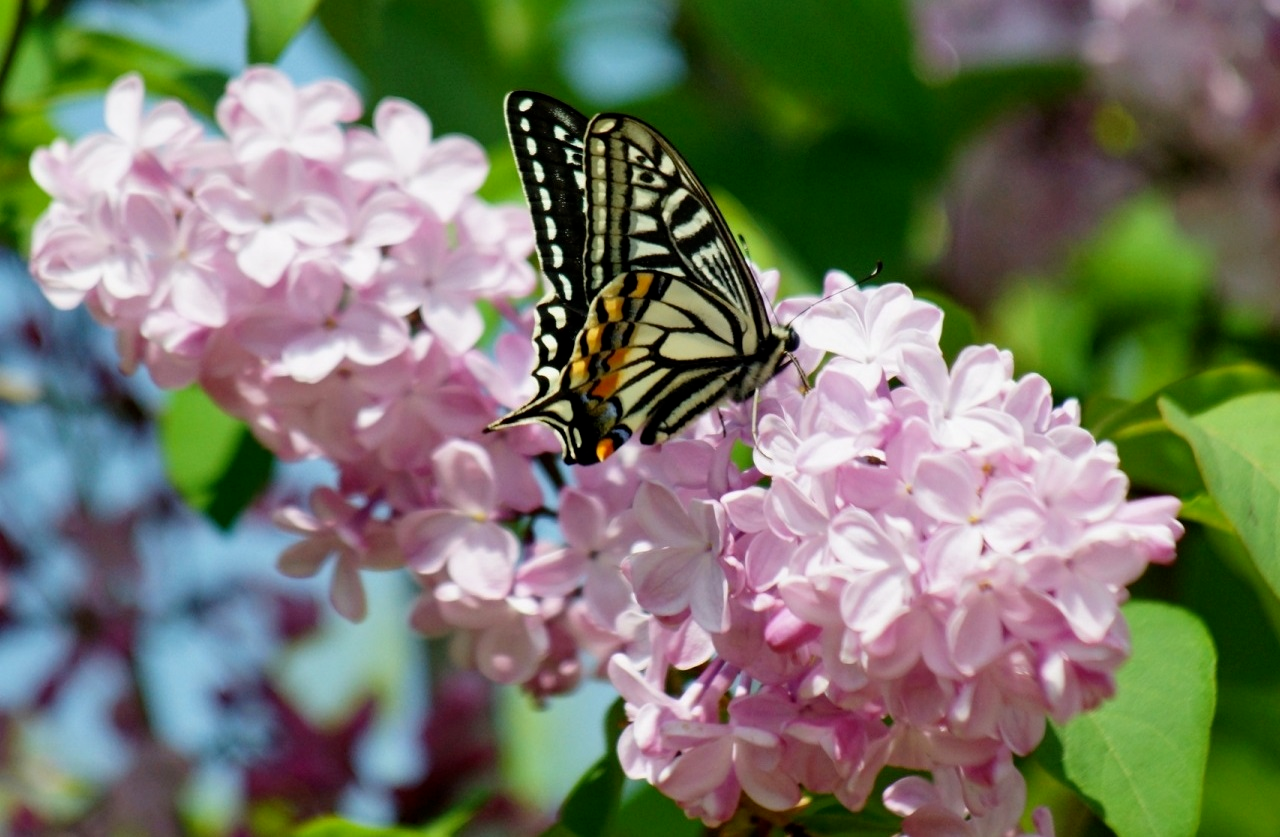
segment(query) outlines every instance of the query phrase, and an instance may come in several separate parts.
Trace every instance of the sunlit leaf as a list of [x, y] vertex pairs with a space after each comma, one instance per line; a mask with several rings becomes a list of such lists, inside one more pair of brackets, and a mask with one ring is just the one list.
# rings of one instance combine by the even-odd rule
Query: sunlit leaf
[[871, 3], [831, 3], [820, 0], [799, 0], [787, 3], [729, 0], [709, 0], [693, 5], [690, 10], [704, 20], [705, 31], [715, 33], [714, 45], [726, 48], [746, 79], [769, 79], [811, 102], [814, 106], [875, 133], [913, 142], [922, 139], [914, 133], [928, 104], [924, 88], [911, 64], [911, 31], [905, 4], [896, 0]]
[[1085, 392], [1090, 378], [1092, 344], [1096, 322], [1093, 310], [1077, 295], [1065, 292], [1040, 281], [1029, 279], [1012, 282], [997, 301], [993, 311], [995, 343], [1013, 350], [1019, 374], [1034, 371], [1048, 379], [1060, 399], [1063, 394]]
[[268, 63], [276, 61], [290, 42], [312, 17], [321, 0], [244, 0], [249, 19], [248, 32], [248, 55], [250, 63]]
[[1117, 674], [1117, 696], [1095, 711], [1081, 715], [1063, 727], [1053, 727], [1062, 751], [1055, 752], [1054, 741], [1047, 741], [1042, 758], [1051, 763], [1051, 771], [1060, 773], [1120, 837], [1188, 837], [1196, 833], [1209, 740], [1209, 730], [1215, 707], [1215, 655], [1211, 639], [1201, 623], [1188, 612], [1157, 602], [1133, 602], [1123, 610], [1133, 633], [1133, 657]]
[[1262, 392], [1242, 396], [1192, 416], [1171, 399], [1161, 399], [1160, 408], [1169, 424], [1192, 447], [1209, 493], [1236, 529], [1262, 576], [1274, 592], [1280, 592], [1280, 494], [1280, 392]]
[[688, 817], [672, 800], [647, 783], [634, 783], [635, 791], [627, 796], [615, 821], [615, 826], [609, 837], [649, 837], [654, 834], [672, 837], [695, 837], [704, 833], [701, 823]]
[[242, 423], [226, 415], [199, 388], [191, 387], [174, 394], [167, 408], [160, 416], [160, 439], [168, 476], [181, 496], [193, 507], [201, 511], [220, 527], [228, 528], [261, 491], [270, 478], [274, 458], [252, 436]]
[[321, 0], [244, 0], [244, 8], [248, 14], [248, 59], [251, 64], [267, 64], [277, 59], [315, 12]]
[[295, 829], [291, 837], [454, 837], [473, 817], [483, 799], [472, 798], [457, 806], [424, 826], [418, 827], [384, 827], [363, 825], [334, 816], [326, 816], [315, 819]]
[[1209, 250], [1182, 230], [1167, 199], [1150, 193], [1132, 199], [1103, 221], [1099, 233], [1078, 252], [1072, 272], [1086, 289], [1095, 308], [1115, 320], [1123, 321], [1136, 313], [1163, 318], [1188, 316], [1196, 309], [1209, 285], [1213, 261]]

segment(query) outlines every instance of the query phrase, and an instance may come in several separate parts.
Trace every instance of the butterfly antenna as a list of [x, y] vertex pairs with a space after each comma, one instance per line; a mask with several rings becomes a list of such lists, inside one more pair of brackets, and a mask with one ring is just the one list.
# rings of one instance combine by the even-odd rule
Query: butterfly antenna
[[855, 281], [852, 285], [833, 292], [810, 304], [789, 321], [792, 324], [802, 316], [818, 305], [850, 290], [858, 287], [874, 278], [881, 272], [883, 265], [882, 261], [877, 261], [875, 267], [872, 272], [860, 280]]

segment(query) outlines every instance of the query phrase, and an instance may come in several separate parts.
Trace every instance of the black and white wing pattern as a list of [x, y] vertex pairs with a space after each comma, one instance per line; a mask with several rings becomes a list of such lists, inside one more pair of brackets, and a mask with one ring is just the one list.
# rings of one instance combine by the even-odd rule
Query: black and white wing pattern
[[[752, 271], [706, 189], [672, 145], [646, 122], [619, 114], [603, 114], [585, 122], [578, 147], [555, 136], [544, 143], [557, 149], [574, 147], [582, 157], [582, 179], [571, 178], [570, 163], [548, 176], [544, 159], [568, 159], [568, 153], [542, 152], [540, 142], [552, 127], [567, 129], [575, 110], [539, 94], [515, 93], [508, 97], [508, 127], [534, 219], [542, 265], [564, 273], [548, 275], [553, 295], [540, 303], [534, 338], [540, 360], [534, 375], [555, 373], [555, 384], [490, 426], [491, 430], [536, 420], [552, 428], [562, 440], [566, 463], [590, 464], [604, 460], [636, 433], [643, 444], [661, 442], [726, 397], [742, 401], [777, 373], [799, 341], [791, 327], [774, 326]], [[572, 192], [565, 183], [582, 184], [576, 232], [562, 233]], [[568, 276], [574, 260], [562, 252], [568, 241], [582, 244], [578, 278]], [[530, 119], [512, 127], [513, 113], [556, 113], [557, 119]], [[563, 325], [543, 312], [566, 313]], [[579, 299], [589, 300], [579, 320]]]
[[549, 283], [549, 293], [536, 305], [534, 341], [537, 358], [534, 373], [539, 397], [545, 396], [557, 384], [561, 371], [571, 359], [573, 340], [584, 323], [592, 295], [586, 287], [583, 257], [585, 249], [586, 176], [584, 166], [584, 136], [588, 120], [583, 114], [555, 99], [534, 92], [514, 91], [505, 99], [505, 116], [509, 138], [535, 229], [536, 247], [540, 266]]

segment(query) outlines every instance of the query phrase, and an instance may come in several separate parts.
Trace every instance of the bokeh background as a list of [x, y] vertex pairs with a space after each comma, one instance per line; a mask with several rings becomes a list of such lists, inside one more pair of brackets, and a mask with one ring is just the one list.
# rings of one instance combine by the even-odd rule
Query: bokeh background
[[[782, 268], [784, 293], [815, 290], [829, 268], [906, 283], [947, 310], [945, 346], [991, 341], [1014, 351], [1019, 371], [1044, 373], [1059, 398], [1081, 398], [1087, 420], [1211, 365], [1244, 360], [1275, 368], [1280, 349], [1280, 3], [1268, 0], [863, 0], [859, 2], [700, 0], [315, 0], [284, 4], [310, 22], [277, 60], [297, 84], [336, 75], [361, 89], [367, 105], [392, 94], [420, 104], [439, 133], [467, 132], [489, 148], [494, 171], [482, 194], [493, 200], [521, 200], [500, 117], [502, 97], [514, 87], [546, 91], [588, 112], [626, 110], [662, 128], [700, 173], [758, 264]], [[0, 704], [0, 824], [14, 834], [273, 834], [332, 811], [370, 823], [411, 825], [477, 813], [466, 833], [537, 834], [583, 769], [602, 753], [605, 688], [541, 707], [450, 668], [441, 651], [407, 629], [411, 582], [398, 576], [372, 578], [371, 618], [355, 627], [329, 613], [322, 578], [311, 584], [277, 576], [273, 559], [288, 540], [269, 523], [269, 510], [331, 477], [324, 463], [273, 464], [236, 426], [208, 414], [198, 400], [159, 392], [144, 376], [120, 377], [111, 337], [82, 311], [56, 312], [42, 299], [22, 264], [30, 227], [47, 202], [26, 171], [31, 151], [55, 138], [101, 129], [102, 92], [122, 72], [140, 71], [154, 96], [175, 96], [207, 118], [228, 77], [273, 52], [238, 0], [12, 0], [0, 6]], [[1280, 834], [1280, 607], [1231, 549], [1192, 527], [1175, 568], [1143, 580], [1142, 594], [1178, 600], [1206, 620], [1219, 647], [1219, 703], [1205, 794], [1202, 834]], [[1031, 766], [1033, 801], [1053, 804], [1060, 834], [1108, 834], [1056, 781]], [[1188, 493], [1163, 450], [1121, 445], [1125, 468], [1151, 490]], [[656, 805], [628, 824], [638, 833], [699, 833]], [[219, 451], [214, 468], [182, 459], [193, 448]]]

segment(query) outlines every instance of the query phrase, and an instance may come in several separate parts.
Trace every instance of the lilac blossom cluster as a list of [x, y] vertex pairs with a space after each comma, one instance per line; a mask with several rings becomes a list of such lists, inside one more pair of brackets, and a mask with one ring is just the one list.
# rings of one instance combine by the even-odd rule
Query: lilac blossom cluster
[[[942, 313], [899, 284], [866, 290], [850, 289], [795, 321], [803, 341], [802, 362], [827, 358], [807, 396], [783, 380], [771, 384], [762, 403], [752, 472], [725, 467], [725, 448], [750, 436], [745, 423], [723, 437], [709, 421], [697, 442], [705, 451], [642, 455], [667, 467], [648, 466], [631, 511], [649, 543], [623, 561], [638, 604], [654, 616], [645, 657], [614, 655], [608, 669], [632, 720], [618, 748], [628, 775], [648, 780], [709, 824], [725, 821], [745, 794], [765, 809], [784, 810], [801, 803], [803, 790], [833, 794], [850, 809], [861, 808], [878, 772], [887, 765], [932, 772], [933, 783], [916, 776], [891, 785], [884, 798], [909, 835], [1016, 833], [1026, 791], [1011, 759], [1037, 746], [1048, 718], [1063, 721], [1111, 696], [1114, 670], [1129, 654], [1128, 636], [1118, 606], [1148, 563], [1171, 561], [1181, 529], [1174, 497], [1125, 500], [1128, 484], [1110, 443], [1098, 443], [1080, 426], [1075, 405], [1053, 408], [1048, 383], [1036, 374], [1013, 380], [1011, 355], [989, 346], [967, 348], [948, 369], [938, 345]], [[666, 693], [674, 671], [701, 667], [676, 696]], [[849, 287], [847, 276], [831, 274], [827, 293]], [[790, 299], [779, 308], [784, 318], [804, 301]], [[1052, 831], [1045, 814], [1038, 815], [1040, 834]], [[619, 526], [629, 512], [620, 507], [610, 518]]]
[[[104, 103], [108, 131], [36, 151], [30, 167], [35, 181], [55, 199], [34, 229], [29, 267], [50, 301], [62, 309], [82, 304], [114, 331], [126, 371], [143, 364], [163, 388], [198, 383], [280, 458], [324, 457], [338, 466], [343, 496], [322, 489], [314, 496], [315, 515], [285, 510], [282, 524], [313, 536], [281, 557], [281, 570], [296, 576], [314, 575], [330, 552], [340, 555], [332, 589], [333, 605], [347, 618], [362, 619], [366, 606], [358, 570], [403, 567], [398, 551], [387, 548], [387, 513], [438, 503], [435, 450], [449, 440], [475, 437], [494, 461], [524, 464], [514, 436], [479, 437], [499, 407], [491, 392], [519, 404], [521, 394], [475, 346], [485, 328], [478, 300], [520, 297], [533, 291], [532, 226], [521, 207], [488, 205], [474, 194], [489, 172], [485, 152], [473, 139], [460, 136], [433, 137], [429, 119], [408, 101], [385, 99], [373, 113], [373, 129], [343, 125], [361, 115], [361, 102], [350, 87], [331, 80], [298, 87], [276, 69], [255, 66], [230, 83], [215, 112], [223, 137], [206, 137], [202, 125], [176, 100], [145, 109], [142, 79], [128, 75], [113, 84]], [[541, 503], [538, 486], [527, 479], [508, 482], [507, 507], [527, 510]]]
[[[630, 723], [618, 746], [625, 772], [654, 785], [708, 825], [726, 823], [747, 797], [764, 810], [785, 811], [822, 792], [860, 810], [884, 766], [931, 772], [893, 783], [883, 797], [908, 835], [1017, 833], [1026, 791], [1012, 760], [1038, 744], [1047, 718], [1063, 721], [1107, 698], [1130, 647], [1119, 605], [1148, 562], [1170, 562], [1180, 531], [1175, 498], [1129, 500], [1114, 448], [1082, 430], [1074, 404], [1055, 408], [1043, 377], [1013, 378], [1012, 356], [989, 346], [966, 349], [949, 368], [939, 347], [942, 313], [900, 285], [863, 289], [833, 272], [825, 290], [842, 292], [795, 319], [803, 368], [819, 369], [807, 394], [795, 370], [783, 370], [752, 403], [721, 406], [663, 446], [626, 445], [602, 465], [569, 470], [558, 464], [555, 436], [539, 426], [482, 434], [501, 408], [521, 404], [532, 386], [528, 320], [509, 301], [531, 290], [530, 229], [522, 210], [487, 207], [472, 194], [485, 174], [483, 153], [465, 138], [431, 139], [427, 118], [404, 102], [385, 102], [374, 112], [375, 131], [340, 127], [360, 112], [353, 93], [333, 82], [295, 89], [276, 72], [257, 67], [232, 83], [217, 112], [226, 139], [204, 140], [182, 107], [168, 102], [142, 115], [140, 83], [126, 78], [108, 96], [109, 134], [37, 153], [32, 170], [56, 201], [37, 227], [31, 269], [56, 305], [87, 304], [118, 331], [127, 365], [142, 362], [167, 386], [196, 380], [282, 457], [325, 456], [339, 467], [338, 487], [315, 490], [310, 510], [282, 509], [277, 520], [303, 536], [279, 561], [286, 574], [308, 576], [336, 557], [330, 598], [348, 618], [364, 615], [361, 571], [408, 567], [422, 588], [410, 621], [423, 633], [449, 637], [457, 661], [541, 696], [571, 690], [590, 661], [623, 695]], [[480, 304], [492, 305], [511, 325], [482, 353]], [[813, 300], [790, 299], [777, 308], [780, 319], [793, 318]], [[1049, 835], [1053, 824], [1038, 812], [1036, 830]]]

